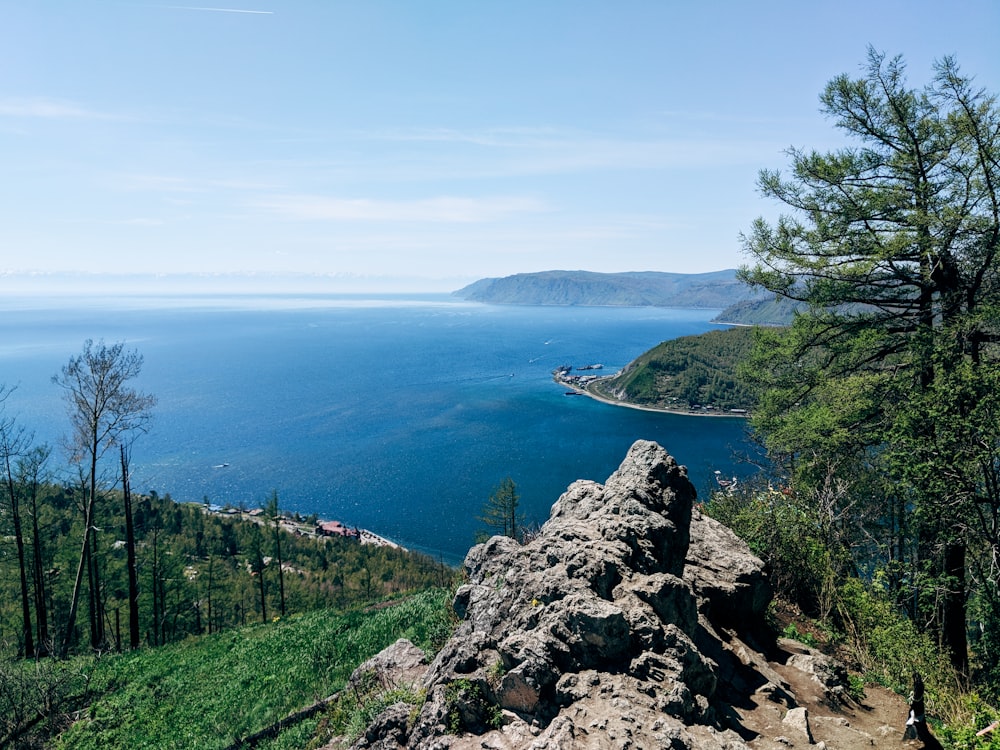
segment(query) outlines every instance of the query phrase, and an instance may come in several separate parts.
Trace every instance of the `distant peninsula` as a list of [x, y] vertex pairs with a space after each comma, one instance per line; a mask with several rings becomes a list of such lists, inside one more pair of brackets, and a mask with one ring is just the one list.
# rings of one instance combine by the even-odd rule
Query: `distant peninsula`
[[790, 303], [777, 301], [765, 294], [754, 290], [738, 280], [735, 268], [720, 271], [690, 274], [652, 271], [611, 273], [555, 270], [481, 279], [452, 293], [460, 299], [490, 304], [697, 308], [722, 310], [711, 322], [732, 325], [788, 325], [791, 321], [794, 307]]
[[738, 280], [734, 268], [715, 272], [691, 274], [647, 271], [643, 272], [604, 273], [560, 270], [517, 274], [500, 278], [481, 279], [453, 293], [457, 297], [468, 300], [494, 304], [550, 305], [563, 306], [620, 306], [643, 307], [724, 308], [735, 302], [761, 297]]
[[608, 376], [582, 374], [568, 365], [561, 366], [552, 373], [555, 381], [568, 388], [567, 395], [583, 394], [608, 403], [642, 409], [705, 416], [747, 416], [756, 402], [754, 395], [736, 375], [738, 363], [749, 355], [753, 341], [752, 327], [747, 326], [720, 329], [664, 341], [635, 359], [618, 372]]

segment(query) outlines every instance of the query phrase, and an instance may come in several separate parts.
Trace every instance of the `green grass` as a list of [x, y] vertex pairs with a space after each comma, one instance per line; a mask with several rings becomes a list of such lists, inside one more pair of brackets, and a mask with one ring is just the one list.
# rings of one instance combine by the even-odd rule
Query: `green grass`
[[[357, 665], [403, 636], [430, 653], [442, 645], [452, 627], [450, 608], [451, 591], [437, 588], [374, 611], [337, 614], [322, 611], [125, 655], [106, 657], [96, 662], [90, 675], [89, 692], [98, 696], [75, 724], [60, 737], [55, 747], [77, 750], [127, 748], [225, 748], [236, 740], [265, 728], [293, 712], [337, 691]], [[291, 729], [276, 740], [257, 747], [304, 747], [315, 721]]]

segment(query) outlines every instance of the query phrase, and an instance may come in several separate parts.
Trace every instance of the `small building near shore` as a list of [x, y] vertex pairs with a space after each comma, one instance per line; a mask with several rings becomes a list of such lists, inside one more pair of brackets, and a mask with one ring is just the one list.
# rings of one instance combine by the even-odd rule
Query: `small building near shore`
[[360, 533], [358, 529], [352, 529], [345, 526], [340, 521], [325, 521], [317, 524], [317, 534], [323, 536], [337, 536], [356, 539], [360, 538]]

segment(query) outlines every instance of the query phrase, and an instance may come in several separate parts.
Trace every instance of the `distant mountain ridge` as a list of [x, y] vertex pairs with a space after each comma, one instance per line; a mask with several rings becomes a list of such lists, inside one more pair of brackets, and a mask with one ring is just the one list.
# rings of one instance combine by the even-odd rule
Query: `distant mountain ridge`
[[723, 310], [712, 322], [724, 324], [743, 325], [781, 326], [790, 325], [796, 311], [806, 309], [804, 304], [777, 297], [765, 296], [735, 302]]
[[482, 279], [454, 292], [454, 296], [467, 300], [496, 304], [584, 306], [641, 306], [699, 308], [725, 308], [734, 303], [762, 297], [737, 279], [735, 268], [713, 272], [691, 274], [664, 272], [633, 272], [607, 273], [556, 270]]

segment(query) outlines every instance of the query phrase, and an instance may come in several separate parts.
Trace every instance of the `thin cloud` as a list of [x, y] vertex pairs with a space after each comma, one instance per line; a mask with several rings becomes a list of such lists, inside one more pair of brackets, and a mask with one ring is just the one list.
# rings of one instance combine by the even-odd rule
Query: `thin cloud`
[[243, 191], [256, 191], [273, 190], [277, 187], [275, 183], [234, 179], [193, 179], [186, 177], [150, 174], [124, 174], [116, 177], [116, 185], [122, 189], [139, 192], [146, 191], [170, 193], [206, 193], [220, 190]]
[[[736, 138], [714, 138], [707, 135], [683, 138], [656, 137], [637, 135], [633, 137], [609, 136], [590, 132], [539, 127], [535, 128], [502, 128], [467, 130], [445, 128], [383, 131], [366, 137], [388, 142], [468, 145], [482, 148], [480, 161], [470, 160], [466, 154], [462, 160], [463, 170], [473, 169], [492, 176], [568, 173], [593, 170], [616, 169], [664, 169], [756, 163], [759, 154], [779, 153], [784, 146], [766, 136], [742, 135]], [[491, 160], [490, 153], [497, 153], [497, 158]]]
[[716, 111], [675, 110], [665, 110], [660, 113], [664, 121], [679, 120], [690, 122], [701, 122], [743, 125], [772, 125], [779, 124], [786, 125], [791, 120], [786, 116], [776, 117], [760, 116], [748, 116], [742, 113], [735, 113]]
[[273, 15], [275, 11], [268, 11], [248, 9], [210, 7], [190, 6], [177, 6], [171, 5], [169, 6], [162, 6], [167, 9], [182, 10], [213, 12], [238, 13], [243, 14], [266, 15]]
[[511, 215], [544, 211], [544, 205], [537, 200], [523, 197], [467, 198], [448, 196], [407, 201], [389, 201], [365, 199], [347, 199], [305, 195], [301, 196], [277, 196], [257, 202], [257, 207], [288, 218], [308, 220], [347, 221], [417, 222], [428, 223], [480, 223], [496, 221]]
[[[507, 128], [490, 128], [478, 130], [462, 130], [451, 128], [421, 128], [409, 130], [395, 129], [373, 134], [376, 139], [404, 142], [461, 143], [492, 147], [521, 147], [547, 144], [556, 141], [572, 140], [573, 135], [553, 128], [541, 127], [511, 127]], [[366, 137], [371, 137], [371, 133], [364, 133]]]
[[34, 98], [17, 98], [0, 100], [0, 116], [27, 118], [60, 119], [100, 119], [104, 120], [121, 119], [116, 116], [91, 110], [72, 102], [39, 97]]
[[136, 218], [126, 219], [111, 223], [127, 226], [146, 227], [156, 227], [161, 226], [165, 223], [161, 219], [138, 217]]

